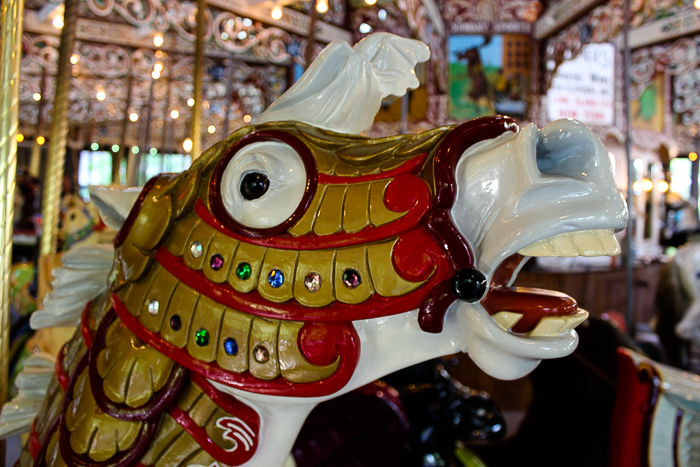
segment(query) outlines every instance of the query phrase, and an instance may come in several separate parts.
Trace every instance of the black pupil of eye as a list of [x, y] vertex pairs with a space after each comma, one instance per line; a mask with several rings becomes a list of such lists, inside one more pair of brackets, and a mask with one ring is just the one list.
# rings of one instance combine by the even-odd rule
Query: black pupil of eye
[[240, 188], [241, 195], [248, 200], [253, 200], [261, 197], [267, 192], [270, 183], [268, 178], [265, 174], [257, 172], [252, 172], [245, 175], [241, 181]]

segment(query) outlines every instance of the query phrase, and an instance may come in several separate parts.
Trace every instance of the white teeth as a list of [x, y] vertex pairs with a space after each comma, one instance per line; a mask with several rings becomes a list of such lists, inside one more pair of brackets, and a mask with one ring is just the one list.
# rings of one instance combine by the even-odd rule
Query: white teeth
[[543, 318], [529, 335], [530, 337], [539, 336], [554, 336], [570, 330], [574, 328], [587, 319], [589, 313], [581, 309], [576, 314], [557, 317], [549, 317]]
[[501, 328], [506, 331], [510, 330], [523, 316], [522, 314], [510, 312], [502, 311], [494, 315], [494, 319]]
[[596, 230], [590, 230], [559, 234], [539, 241], [520, 250], [518, 253], [525, 256], [537, 257], [538, 256], [557, 256], [564, 257], [587, 256], [614, 256], [619, 254], [621, 250], [619, 244], [613, 234], [613, 231], [608, 229], [598, 229]]

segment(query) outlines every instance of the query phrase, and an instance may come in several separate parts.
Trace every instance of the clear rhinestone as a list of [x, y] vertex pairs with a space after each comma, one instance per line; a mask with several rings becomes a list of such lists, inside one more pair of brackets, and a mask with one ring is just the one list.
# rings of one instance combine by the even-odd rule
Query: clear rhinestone
[[157, 314], [159, 310], [159, 301], [153, 299], [149, 301], [148, 306], [148, 312], [152, 315], [157, 315]]
[[261, 345], [255, 348], [253, 352], [254, 353], [254, 357], [257, 362], [263, 364], [269, 361], [270, 357], [269, 350], [265, 347]]
[[315, 272], [311, 272], [306, 276], [304, 280], [304, 284], [307, 290], [312, 293], [317, 291], [321, 288], [322, 280], [321, 275]]
[[195, 241], [191, 244], [190, 248], [190, 252], [193, 258], [197, 259], [201, 257], [203, 254], [203, 248], [200, 242], [199, 241]]

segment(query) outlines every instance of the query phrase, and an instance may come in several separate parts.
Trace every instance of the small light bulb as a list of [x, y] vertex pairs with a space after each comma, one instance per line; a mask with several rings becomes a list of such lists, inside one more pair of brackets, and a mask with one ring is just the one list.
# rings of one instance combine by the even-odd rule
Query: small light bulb
[[55, 16], [53, 20], [52, 21], [53, 26], [58, 29], [64, 28], [63, 27], [64, 25], [64, 21], [63, 16]]
[[276, 6], [272, 8], [271, 14], [272, 18], [276, 20], [280, 20], [282, 17], [282, 9], [280, 6]]
[[317, 2], [316, 6], [316, 10], [320, 13], [326, 13], [328, 10], [328, 4], [323, 0], [321, 0]]
[[700, 0], [695, 0], [694, 4], [695, 8], [700, 9]]
[[138, 121], [139, 117], [137, 113], [136, 112], [132, 112], [129, 116], [129, 118], [131, 122], [135, 122]]
[[377, 0], [365, 0], [365, 3], [369, 5], [373, 5], [377, 3]]
[[19, 132], [16, 136], [17, 143], [18, 142], [22, 142], [24, 139], [24, 135], [20, 133]]
[[71, 64], [77, 64], [79, 61], [79, 55], [75, 54], [72, 54], [70, 60]]
[[131, 149], [132, 153], [134, 154], [138, 154], [139, 152], [139, 147], [137, 146], [133, 146]]
[[34, 93], [33, 95], [33, 99], [36, 101], [40, 101], [41, 99], [41, 94], [39, 93]]
[[94, 141], [91, 145], [91, 149], [94, 151], [97, 151], [99, 148], [99, 144], [95, 142]]
[[695, 161], [696, 161], [698, 157], [697, 153], [693, 152], [690, 152], [688, 156], [689, 160], [694, 162]]
[[160, 75], [160, 72], [154, 70], [152, 73], [152, 78], [155, 80], [159, 79]]
[[372, 27], [369, 24], [365, 23], [361, 23], [361, 24], [359, 27], [359, 32], [363, 34], [366, 34], [371, 32], [372, 31]]
[[667, 181], [663, 180], [660, 180], [657, 184], [657, 190], [662, 193], [666, 193], [669, 189], [669, 185]]
[[193, 144], [192, 140], [190, 138], [186, 138], [183, 142], [183, 148], [186, 152], [190, 152], [192, 150]]
[[162, 46], [164, 42], [164, 38], [162, 34], [158, 33], [160, 34], [156, 34], [153, 39], [154, 44], [156, 47], [160, 47]]
[[113, 144], [111, 150], [112, 148], [112, 152], [118, 152], [120, 148], [119, 145], [115, 144]]
[[246, 124], [247, 123], [251, 122], [252, 118], [250, 115], [245, 115], [243, 116], [243, 120]]
[[103, 91], [101, 90], [96, 93], [96, 97], [98, 101], [104, 101], [106, 97], [106, 93]]
[[36, 139], [37, 144], [39, 145], [43, 145], [45, 142], [45, 138], [42, 136], [38, 136]]
[[216, 130], [216, 127], [213, 125], [209, 125], [211, 126], [208, 126], [207, 130], [209, 134], [214, 134]]
[[177, 110], [172, 110], [170, 114], [170, 115], [172, 119], [177, 119], [179, 116], [179, 111]]
[[155, 155], [153, 156], [157, 155], [158, 152], [156, 148], [150, 148], [149, 153], [151, 155]]
[[154, 70], [160, 72], [162, 71], [163, 67], [162, 63], [157, 62], [154, 66]]
[[246, 31], [242, 30], [238, 32], [237, 37], [240, 41], [245, 40], [248, 35]]
[[648, 192], [652, 190], [653, 186], [653, 185], [652, 181], [646, 178], [641, 181], [641, 189], [644, 191]]
[[187, 101], [187, 105], [191, 107], [194, 106], [195, 102], [194, 98], [189, 98]]

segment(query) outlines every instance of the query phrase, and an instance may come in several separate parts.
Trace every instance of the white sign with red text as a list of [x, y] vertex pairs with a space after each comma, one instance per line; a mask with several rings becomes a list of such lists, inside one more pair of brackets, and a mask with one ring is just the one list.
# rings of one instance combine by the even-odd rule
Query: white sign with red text
[[565, 118], [573, 118], [590, 125], [612, 125], [614, 121], [614, 85], [615, 49], [613, 44], [605, 43], [603, 44], [589, 44], [584, 46], [580, 54], [572, 60], [564, 61], [558, 68], [547, 93], [548, 111], [548, 116], [550, 120]]

